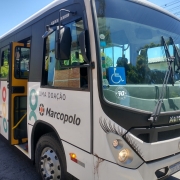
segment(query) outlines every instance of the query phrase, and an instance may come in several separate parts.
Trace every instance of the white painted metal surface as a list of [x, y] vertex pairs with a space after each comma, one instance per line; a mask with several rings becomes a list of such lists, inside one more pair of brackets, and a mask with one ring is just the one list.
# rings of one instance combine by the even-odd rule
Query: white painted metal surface
[[9, 108], [8, 104], [9, 105], [8, 101], [9, 97], [8, 98], [9, 94], [9, 89], [7, 87], [7, 81], [1, 81], [0, 84], [0, 132], [7, 140], [9, 137], [9, 133], [8, 131], [9, 123], [8, 114]]

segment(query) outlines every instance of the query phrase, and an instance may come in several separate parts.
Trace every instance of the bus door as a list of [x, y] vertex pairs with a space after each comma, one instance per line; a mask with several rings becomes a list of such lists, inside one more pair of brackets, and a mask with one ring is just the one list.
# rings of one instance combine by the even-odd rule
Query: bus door
[[8, 83], [9, 91], [9, 115], [10, 141], [12, 145], [25, 143], [27, 140], [27, 84], [29, 72], [30, 47], [29, 43], [28, 45], [23, 43], [12, 42], [11, 45], [10, 58], [10, 66], [9, 85]]

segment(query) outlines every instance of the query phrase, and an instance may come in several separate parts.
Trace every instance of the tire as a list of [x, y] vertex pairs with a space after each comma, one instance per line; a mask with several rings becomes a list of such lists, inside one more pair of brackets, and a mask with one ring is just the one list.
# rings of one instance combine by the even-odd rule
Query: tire
[[66, 162], [65, 155], [59, 142], [55, 135], [55, 133], [50, 133], [43, 135], [39, 140], [36, 146], [35, 155], [35, 160], [36, 168], [42, 179], [47, 180], [66, 180], [67, 172]]

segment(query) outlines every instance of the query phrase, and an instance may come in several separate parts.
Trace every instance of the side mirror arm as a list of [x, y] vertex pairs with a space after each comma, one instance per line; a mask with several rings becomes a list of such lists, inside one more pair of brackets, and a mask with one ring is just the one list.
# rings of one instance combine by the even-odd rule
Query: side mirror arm
[[81, 53], [85, 62], [88, 64], [89, 64], [89, 61], [86, 55], [86, 50], [85, 39], [85, 35], [86, 31], [84, 31], [80, 33], [79, 37], [78, 41], [79, 39], [80, 50], [81, 48]]

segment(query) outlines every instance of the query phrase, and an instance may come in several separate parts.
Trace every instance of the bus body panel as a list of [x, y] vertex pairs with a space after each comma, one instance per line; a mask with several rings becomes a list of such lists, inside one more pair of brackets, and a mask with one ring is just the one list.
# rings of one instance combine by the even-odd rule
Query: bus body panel
[[[32, 147], [32, 134], [33, 126], [29, 123], [27, 123], [27, 128], [28, 136], [27, 134], [28, 140], [28, 156], [30, 159], [34, 159], [32, 157], [32, 151], [31, 153]], [[33, 154], [34, 156], [34, 153]]]
[[[180, 157], [180, 154], [178, 154], [173, 156], [165, 158], [164, 159], [148, 163], [144, 163], [143, 165], [136, 169], [131, 169], [125, 168], [113, 163], [107, 161], [102, 159], [98, 159], [97, 157], [94, 157], [94, 163], [97, 162], [98, 162], [98, 166], [95, 167], [97, 167], [95, 170], [95, 179], [97, 180], [101, 180], [108, 179], [115, 180], [119, 179], [124, 180], [156, 180], [158, 179], [155, 173], [156, 171], [177, 163]], [[170, 175], [168, 171], [166, 176]]]
[[90, 144], [91, 140], [90, 135], [90, 92], [85, 92], [55, 89], [44, 88], [40, 88], [40, 84], [38, 83], [29, 82], [28, 87], [28, 105], [27, 123], [34, 125], [35, 121], [40, 120], [51, 124], [58, 133], [60, 138], [86, 151], [90, 152]]
[[7, 88], [8, 84], [7, 81], [1, 81], [0, 84], [0, 110], [1, 114], [0, 116], [1, 116], [0, 120], [1, 119], [0, 128], [0, 132], [8, 141], [9, 137], [9, 122], [8, 113], [9, 107], [8, 109], [9, 105], [9, 89]]
[[[143, 178], [143, 179], [148, 180], [156, 180], [157, 178], [155, 174], [156, 171], [164, 168], [165, 166], [166, 168], [172, 166], [170, 165], [174, 165], [179, 162], [180, 156], [180, 154], [175, 154], [177, 155], [172, 155], [171, 157], [167, 157], [163, 159], [161, 159], [157, 161], [153, 161], [148, 163], [145, 163], [140, 167], [138, 169], [139, 172]], [[169, 170], [167, 173], [167, 177], [169, 175], [171, 175], [171, 171]], [[179, 170], [178, 169], [178, 167], [175, 171], [176, 166], [174, 169], [172, 168], [171, 170], [175, 170], [174, 173]]]
[[[176, 154], [177, 153], [179, 153], [180, 149], [179, 145], [180, 141], [180, 137], [163, 141], [161, 141], [154, 143], [146, 143], [140, 140], [130, 133], [129, 133], [125, 136], [131, 139], [137, 146], [140, 149], [141, 153], [141, 157], [146, 161], [150, 161], [161, 158]], [[168, 147], [171, 147], [169, 148], [167, 148], [167, 145], [168, 143]]]
[[[100, 106], [99, 104], [98, 106], [99, 101], [98, 103], [94, 98], [94, 119], [97, 121], [94, 121], [94, 154], [98, 156], [97, 157], [104, 159], [105, 159], [114, 163], [116, 163], [116, 159], [114, 159], [113, 155], [110, 149], [106, 135], [106, 133], [102, 128], [100, 124], [102, 123], [104, 124], [105, 122], [108, 126], [110, 124], [113, 128], [114, 124], [117, 128], [121, 128], [121, 127], [114, 123], [102, 110]], [[124, 134], [127, 131], [123, 129]]]
[[[138, 171], [138, 170], [129, 169], [122, 167], [119, 166], [113, 163], [109, 163], [108, 161], [102, 160], [101, 161], [97, 158], [95, 156], [94, 163], [96, 163], [95, 174], [95, 180], [106, 180], [104, 179], [111, 180], [118, 180], [116, 179], [123, 180], [143, 180], [142, 176], [141, 175]], [[156, 179], [152, 179], [150, 180], [154, 180]]]
[[[140, 180], [144, 180], [142, 179], [149, 180], [157, 180], [157, 178], [155, 174], [156, 171], [165, 167], [167, 167], [170, 165], [172, 165], [178, 162], [178, 160], [180, 157], [179, 153], [178, 155], [173, 156], [165, 159], [149, 163], [145, 163], [137, 169], [129, 169], [122, 167], [119, 166], [113, 163], [109, 163], [108, 161], [103, 160], [99, 162], [98, 168], [95, 172], [95, 179], [97, 180], [101, 180], [108, 179], [115, 180], [119, 179], [124, 180], [133, 180], [131, 179]], [[94, 162], [98, 162], [98, 158], [95, 157], [95, 158]]]
[[[63, 146], [65, 151], [66, 156], [67, 170], [68, 172], [77, 178], [82, 180], [86, 179], [87, 180], [93, 180], [94, 178], [95, 167], [95, 163], [93, 161], [93, 155], [82, 150], [73, 146], [70, 144], [64, 141], [62, 141]], [[72, 153], [76, 154], [76, 156], [77, 162], [74, 162], [70, 157], [70, 153]]]

